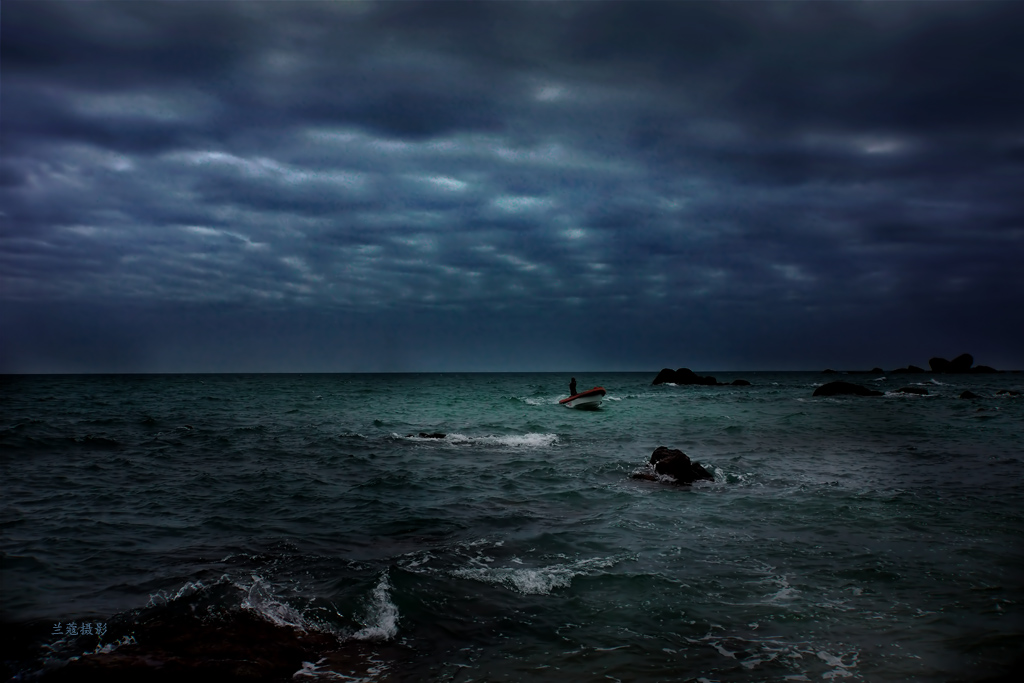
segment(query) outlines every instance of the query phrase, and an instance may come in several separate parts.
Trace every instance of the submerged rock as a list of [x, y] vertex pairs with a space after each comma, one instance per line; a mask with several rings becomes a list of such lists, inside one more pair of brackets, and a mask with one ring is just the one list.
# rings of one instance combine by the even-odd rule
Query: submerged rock
[[905, 393], [921, 395], [929, 395], [929, 391], [923, 387], [911, 386], [907, 386], [896, 390], [896, 392], [901, 393]]
[[860, 385], [842, 381], [836, 381], [825, 384], [819, 387], [813, 392], [813, 396], [829, 396], [846, 395], [869, 396], [883, 396], [883, 392], [867, 388]]
[[442, 439], [446, 438], [447, 434], [436, 432], [430, 433], [421, 432], [417, 434], [419, 435], [407, 434], [407, 438], [411, 438], [417, 436], [420, 438], [438, 439]]
[[980, 396], [974, 393], [969, 390], [964, 390], [959, 396], [960, 399], [972, 399], [981, 398]]
[[736, 379], [731, 382], [731, 385], [736, 386], [750, 386], [751, 384], [750, 382], [744, 379]]
[[[678, 449], [670, 449], [664, 446], [659, 446], [652, 454], [649, 463], [657, 474], [670, 476], [675, 479], [675, 483], [688, 485], [699, 480], [713, 481], [713, 476], [698, 463], [691, 461], [687, 455]], [[634, 474], [633, 478], [652, 480], [656, 480], [657, 476], [648, 472]]]

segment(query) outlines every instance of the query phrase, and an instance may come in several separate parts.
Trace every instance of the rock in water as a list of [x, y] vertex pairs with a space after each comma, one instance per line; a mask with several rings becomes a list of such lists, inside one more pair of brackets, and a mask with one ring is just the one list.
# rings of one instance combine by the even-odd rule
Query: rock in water
[[970, 372], [974, 359], [970, 354], [964, 353], [950, 361], [950, 367], [949, 372], [961, 373]]
[[652, 383], [652, 385], [656, 385], [666, 383], [671, 383], [679, 385], [702, 385], [713, 386], [719, 384], [714, 376], [699, 376], [691, 370], [687, 368], [680, 368], [674, 371], [668, 367], [661, 370]]
[[929, 395], [929, 391], [923, 387], [911, 386], [907, 386], [901, 388], [895, 391], [901, 393], [905, 393], [921, 395]]
[[692, 462], [688, 456], [680, 450], [659, 446], [652, 454], [650, 461], [658, 474], [673, 476], [679, 484], [691, 484], [695, 481], [702, 480], [713, 480], [713, 476], [698, 463]]
[[842, 381], [836, 381], [825, 384], [819, 387], [813, 392], [813, 396], [828, 396], [847, 395], [870, 396], [883, 396], [883, 392], [874, 390], [858, 385]]
[[929, 365], [932, 372], [942, 373], [949, 372], [951, 364], [947, 359], [939, 357], [934, 357], [929, 360]]
[[960, 399], [973, 399], [980, 398], [980, 396], [974, 393], [969, 390], [964, 390], [959, 396]]

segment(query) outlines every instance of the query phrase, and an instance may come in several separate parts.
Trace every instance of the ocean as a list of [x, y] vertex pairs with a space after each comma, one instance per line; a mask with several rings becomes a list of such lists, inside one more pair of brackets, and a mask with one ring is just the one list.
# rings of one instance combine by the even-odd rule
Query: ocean
[[[574, 372], [580, 390], [602, 385], [608, 393], [599, 411], [563, 408], [570, 373], [12, 376], [0, 379], [0, 425], [3, 660], [7, 679], [20, 680], [239, 680], [348, 681], [979, 681], [1020, 669], [1024, 639], [1024, 397], [996, 392], [1024, 390], [1024, 374], [838, 376], [886, 392], [882, 397], [811, 397], [815, 387], [837, 377], [815, 372], [712, 373], [722, 382], [745, 378], [752, 386], [652, 386], [657, 370], [641, 373]], [[715, 476], [691, 486], [637, 479], [657, 446], [681, 449]], [[896, 392], [911, 383], [928, 390], [927, 396]]]

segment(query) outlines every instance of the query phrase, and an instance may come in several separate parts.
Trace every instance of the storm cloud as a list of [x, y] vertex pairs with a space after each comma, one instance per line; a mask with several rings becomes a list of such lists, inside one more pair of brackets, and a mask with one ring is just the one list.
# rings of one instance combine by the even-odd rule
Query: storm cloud
[[0, 191], [0, 372], [618, 370], [687, 366], [699, 369], [803, 369], [907, 365], [967, 351], [989, 366], [1022, 368], [1024, 219], [1024, 10], [1018, 3], [656, 3], [12, 2], [3, 7]]

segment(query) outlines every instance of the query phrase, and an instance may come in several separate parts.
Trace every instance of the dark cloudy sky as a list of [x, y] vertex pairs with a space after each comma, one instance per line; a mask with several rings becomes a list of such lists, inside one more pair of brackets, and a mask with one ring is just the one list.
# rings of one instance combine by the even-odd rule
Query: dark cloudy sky
[[62, 2], [5, 0], [2, 7], [0, 156], [0, 372], [648, 370], [687, 366], [699, 371], [895, 367], [965, 352], [996, 368], [1024, 368], [1024, 4], [1017, 2], [468, 3], [408, 2]]

